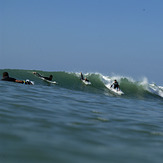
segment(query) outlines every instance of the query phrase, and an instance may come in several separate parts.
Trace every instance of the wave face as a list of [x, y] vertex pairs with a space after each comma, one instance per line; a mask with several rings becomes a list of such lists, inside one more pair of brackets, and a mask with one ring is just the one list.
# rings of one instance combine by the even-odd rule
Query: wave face
[[[61, 87], [73, 90], [82, 91], [88, 92], [91, 93], [103, 94], [111, 96], [116, 96], [108, 89], [115, 79], [119, 82], [120, 88], [124, 93], [123, 97], [127, 97], [146, 98], [152, 97], [155, 98], [163, 98], [163, 88], [162, 86], [158, 86], [155, 84], [151, 84], [147, 82], [149, 81], [145, 78], [141, 81], [136, 81], [133, 79], [129, 77], [121, 76], [105, 76], [99, 73], [88, 73], [83, 76], [88, 78], [92, 84], [88, 86], [87, 86], [83, 83], [80, 80], [80, 73], [78, 72], [49, 72], [45, 71], [27, 70], [22, 70], [6, 69], [0, 70], [0, 73], [2, 78], [2, 73], [6, 71], [9, 73], [10, 77], [13, 77], [20, 80], [24, 80], [29, 79], [29, 80], [34, 81], [35, 85], [46, 85], [54, 87], [58, 86]], [[57, 83], [56, 85], [48, 83], [47, 82], [42, 80], [36, 76], [31, 72], [35, 71], [43, 75], [44, 76], [48, 76], [52, 74], [54, 78], [53, 78]]]

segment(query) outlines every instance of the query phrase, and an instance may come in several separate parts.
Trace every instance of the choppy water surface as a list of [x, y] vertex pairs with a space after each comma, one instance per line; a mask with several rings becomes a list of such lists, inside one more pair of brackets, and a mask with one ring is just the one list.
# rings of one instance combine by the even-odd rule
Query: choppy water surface
[[[31, 74], [25, 71], [29, 79], [34, 81], [36, 85], [25, 85], [9, 82], [0, 81], [0, 162], [7, 163], [28, 162], [39, 163], [46, 162], [50, 163], [54, 162], [69, 163], [67, 162], [81, 163], [85, 162], [92, 163], [109, 163], [107, 162], [117, 163], [121, 162], [128, 163], [162, 163], [163, 157], [163, 100], [159, 93], [159, 86], [155, 85], [151, 86], [152, 90], [143, 86], [138, 83], [125, 78], [120, 80], [121, 88], [126, 95], [118, 96], [110, 93], [104, 85], [106, 81], [109, 82], [110, 78], [100, 77], [96, 74], [91, 74], [89, 79], [94, 79], [91, 86], [85, 86], [77, 79], [77, 75], [70, 74], [74, 81], [73, 85], [69, 80], [69, 74], [59, 75], [56, 74], [57, 85], [48, 84], [43, 81], [41, 81]], [[130, 88], [126, 89], [126, 82], [130, 82]], [[63, 81], [66, 77], [68, 82]], [[22, 70], [19, 74], [21, 75]]]

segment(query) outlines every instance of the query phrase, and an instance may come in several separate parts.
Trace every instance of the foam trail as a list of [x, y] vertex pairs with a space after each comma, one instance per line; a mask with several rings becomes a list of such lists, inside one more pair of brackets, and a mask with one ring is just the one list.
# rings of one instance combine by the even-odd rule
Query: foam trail
[[155, 84], [149, 84], [149, 90], [150, 92], [158, 95], [162, 97], [163, 97], [163, 87], [162, 86], [158, 86]]

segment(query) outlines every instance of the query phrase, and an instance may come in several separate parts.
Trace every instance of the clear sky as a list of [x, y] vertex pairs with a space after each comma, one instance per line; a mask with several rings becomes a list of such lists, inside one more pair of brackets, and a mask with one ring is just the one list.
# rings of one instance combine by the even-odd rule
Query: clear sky
[[113, 73], [121, 75], [126, 75], [135, 78], [147, 77], [150, 81], [158, 83], [163, 85], [163, 0], [0, 0], [0, 69], [8, 68], [15, 69], [30, 69], [50, 71], [99, 72], [108, 75]]

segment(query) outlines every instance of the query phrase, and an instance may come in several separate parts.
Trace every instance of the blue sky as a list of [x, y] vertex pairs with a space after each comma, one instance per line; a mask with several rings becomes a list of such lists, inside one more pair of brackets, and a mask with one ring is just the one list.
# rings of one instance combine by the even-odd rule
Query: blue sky
[[113, 73], [121, 75], [126, 75], [135, 78], [147, 77], [150, 81], [163, 84], [162, 72], [163, 68], [163, 0], [0, 0], [0, 69], [6, 68], [17, 69], [30, 69], [50, 71], [99, 72], [108, 75]]

